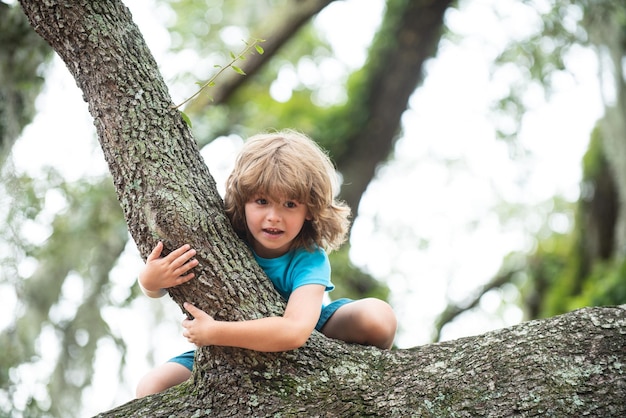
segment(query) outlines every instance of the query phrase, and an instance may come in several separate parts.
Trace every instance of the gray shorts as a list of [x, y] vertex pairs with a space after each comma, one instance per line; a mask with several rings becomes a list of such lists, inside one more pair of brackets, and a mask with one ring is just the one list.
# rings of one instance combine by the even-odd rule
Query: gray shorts
[[[335, 313], [337, 309], [346, 304], [352, 302], [353, 299], [343, 298], [332, 302], [330, 304], [323, 307], [318, 321], [315, 328], [318, 332], [322, 329], [331, 316]], [[167, 362], [174, 362], [182, 365], [191, 371], [193, 368], [195, 354], [195, 350], [191, 350], [172, 358]]]

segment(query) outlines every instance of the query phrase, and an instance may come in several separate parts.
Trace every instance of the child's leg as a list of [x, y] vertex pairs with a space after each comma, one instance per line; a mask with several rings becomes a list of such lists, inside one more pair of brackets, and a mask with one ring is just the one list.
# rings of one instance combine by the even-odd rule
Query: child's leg
[[390, 306], [384, 301], [373, 298], [359, 299], [340, 307], [328, 320], [320, 332], [331, 338], [337, 339], [352, 343], [375, 346], [380, 348], [387, 349], [391, 347], [396, 333], [397, 321], [395, 314]]
[[186, 381], [191, 375], [191, 371], [186, 367], [179, 363], [173, 362], [167, 362], [158, 366], [145, 375], [140, 381], [136, 390], [136, 397], [139, 398], [160, 392]]

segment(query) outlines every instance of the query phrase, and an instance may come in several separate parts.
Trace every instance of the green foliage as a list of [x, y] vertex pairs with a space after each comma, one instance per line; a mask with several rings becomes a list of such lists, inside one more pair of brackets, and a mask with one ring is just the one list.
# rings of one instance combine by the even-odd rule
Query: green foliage
[[599, 262], [595, 264], [592, 272], [586, 279], [583, 284], [580, 294], [572, 300], [571, 307], [586, 306], [620, 305], [626, 303], [626, 259], [619, 262]]
[[606, 167], [607, 163], [602, 143], [601, 130], [597, 126], [592, 132], [588, 147], [582, 161], [583, 175], [583, 181], [592, 181], [600, 175], [602, 170]]
[[528, 259], [527, 272], [531, 285], [531, 291], [526, 290], [525, 295], [527, 305], [526, 310], [531, 318], [549, 317], [561, 313], [567, 312], [576, 289], [575, 263], [576, 259], [571, 257], [572, 243], [570, 235], [555, 234], [538, 242], [538, 248]]

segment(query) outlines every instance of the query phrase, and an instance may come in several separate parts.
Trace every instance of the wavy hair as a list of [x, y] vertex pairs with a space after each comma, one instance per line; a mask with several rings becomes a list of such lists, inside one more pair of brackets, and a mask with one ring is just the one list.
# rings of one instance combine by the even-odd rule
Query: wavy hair
[[304, 247], [310, 250], [316, 245], [328, 251], [336, 249], [345, 241], [349, 227], [350, 207], [335, 198], [338, 191], [338, 177], [330, 158], [315, 142], [305, 135], [291, 129], [274, 133], [263, 133], [250, 137], [245, 143], [235, 162], [235, 166], [226, 183], [225, 198], [225, 210], [235, 230], [240, 237], [250, 242], [251, 236], [247, 226], [245, 215], [245, 204], [259, 195], [264, 195], [275, 199], [288, 198], [306, 205], [311, 219], [305, 222], [300, 232], [292, 243], [292, 248]]

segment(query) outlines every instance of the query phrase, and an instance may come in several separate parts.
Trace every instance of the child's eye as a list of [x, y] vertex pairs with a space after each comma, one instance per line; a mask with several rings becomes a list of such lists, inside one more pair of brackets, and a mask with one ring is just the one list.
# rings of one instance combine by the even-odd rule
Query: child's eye
[[263, 198], [257, 198], [256, 200], [255, 198], [255, 203], [260, 204], [258, 205], [263, 205], [267, 204], [267, 199]]
[[299, 205], [295, 202], [291, 201], [287, 201], [286, 203], [285, 201], [285, 206], [288, 208], [295, 208]]

